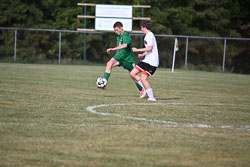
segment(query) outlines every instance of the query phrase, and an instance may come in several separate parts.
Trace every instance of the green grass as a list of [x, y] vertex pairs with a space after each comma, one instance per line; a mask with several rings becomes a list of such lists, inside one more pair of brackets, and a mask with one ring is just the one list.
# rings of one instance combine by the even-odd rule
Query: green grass
[[[167, 166], [184, 167], [209, 167], [213, 166], [224, 167], [234, 166], [238, 167], [249, 166], [250, 160], [250, 76], [225, 73], [220, 73], [178, 70], [171, 74], [169, 69], [158, 69], [155, 74], [149, 79], [157, 100], [157, 104], [138, 98], [139, 94], [135, 86], [126, 71], [120, 67], [113, 69], [107, 90], [105, 91], [96, 88], [95, 81], [98, 77], [103, 75], [104, 66], [39, 65], [19, 64], [0, 64], [0, 166], [50, 166], [123, 167]], [[85, 109], [89, 106], [94, 106], [102, 104], [119, 104], [117, 103], [128, 104], [123, 106], [110, 106], [95, 108], [97, 112], [120, 114], [121, 117], [99, 115], [90, 113]], [[170, 121], [177, 122], [178, 126], [167, 124], [129, 119], [125, 116], [144, 118], [151, 120]], [[185, 127], [185, 124], [204, 124], [213, 126], [211, 128]], [[223, 124], [231, 128], [221, 128]]]

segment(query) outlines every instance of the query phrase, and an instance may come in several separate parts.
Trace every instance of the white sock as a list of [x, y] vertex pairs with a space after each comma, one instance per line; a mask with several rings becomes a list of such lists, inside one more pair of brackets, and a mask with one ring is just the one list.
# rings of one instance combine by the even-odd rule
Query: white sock
[[150, 99], [155, 99], [154, 95], [153, 94], [152, 88], [148, 89], [146, 91], [149, 98]]
[[145, 89], [144, 85], [142, 83], [140, 79], [137, 83], [144, 89]]

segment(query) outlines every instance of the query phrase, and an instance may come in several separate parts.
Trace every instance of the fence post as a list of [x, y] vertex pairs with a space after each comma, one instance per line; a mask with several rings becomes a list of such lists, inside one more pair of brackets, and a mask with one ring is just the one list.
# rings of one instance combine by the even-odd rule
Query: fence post
[[17, 37], [17, 29], [15, 29], [15, 33], [14, 46], [14, 63], [16, 63], [16, 51]]
[[61, 30], [59, 33], [59, 53], [58, 60], [58, 64], [61, 64]]
[[[86, 32], [84, 32], [84, 47], [83, 60], [86, 61]], [[87, 26], [87, 21], [85, 17], [84, 19], [84, 27], [86, 30]], [[86, 17], [87, 11], [86, 6], [84, 6], [84, 14]]]
[[[144, 39], [143, 38], [144, 34], [142, 32], [141, 37], [141, 43], [140, 44], [142, 49], [144, 43]], [[142, 15], [142, 20], [144, 17], [144, 8], [141, 9]]]
[[175, 60], [176, 53], [176, 49], [177, 39], [175, 37], [174, 47], [174, 51], [172, 61], [172, 74], [174, 72]]
[[189, 38], [187, 36], [186, 41], [186, 46], [185, 59], [185, 68], [187, 68], [187, 64], [188, 52], [188, 46]]
[[225, 65], [226, 51], [226, 37], [224, 40], [224, 47], [223, 60], [222, 71], [223, 73], [225, 69]]

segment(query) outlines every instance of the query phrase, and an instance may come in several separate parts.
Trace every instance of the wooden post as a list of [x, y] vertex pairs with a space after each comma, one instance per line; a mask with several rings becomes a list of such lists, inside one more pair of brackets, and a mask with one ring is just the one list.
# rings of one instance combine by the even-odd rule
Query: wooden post
[[16, 63], [16, 52], [17, 38], [17, 29], [15, 29], [15, 33], [14, 46], [14, 63]]

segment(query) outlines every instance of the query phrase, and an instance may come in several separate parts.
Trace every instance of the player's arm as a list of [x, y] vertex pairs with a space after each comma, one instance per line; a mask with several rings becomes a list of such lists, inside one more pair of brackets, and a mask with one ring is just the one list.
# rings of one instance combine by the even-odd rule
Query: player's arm
[[136, 49], [138, 48], [132, 48], [133, 52], [148, 52], [152, 51], [152, 46], [148, 46], [145, 48]]
[[144, 57], [146, 54], [146, 52], [145, 52], [141, 54], [138, 54], [138, 58], [140, 58], [140, 59]]
[[107, 49], [107, 53], [111, 53], [109, 52], [114, 51], [126, 48], [128, 45], [129, 44], [123, 43], [125, 44], [121, 44], [121, 45], [114, 48], [111, 48]]

